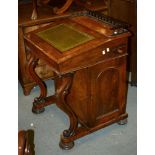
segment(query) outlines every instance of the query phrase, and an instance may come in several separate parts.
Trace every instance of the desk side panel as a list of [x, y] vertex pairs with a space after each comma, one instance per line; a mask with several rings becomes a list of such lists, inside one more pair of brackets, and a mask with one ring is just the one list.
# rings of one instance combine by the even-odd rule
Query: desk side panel
[[90, 98], [90, 84], [89, 71], [86, 67], [85, 69], [80, 70], [75, 73], [73, 80], [72, 86], [70, 92], [70, 93], [67, 97], [67, 102], [72, 109], [78, 117], [79, 121], [86, 125], [88, 120], [88, 112], [89, 108], [88, 106]]

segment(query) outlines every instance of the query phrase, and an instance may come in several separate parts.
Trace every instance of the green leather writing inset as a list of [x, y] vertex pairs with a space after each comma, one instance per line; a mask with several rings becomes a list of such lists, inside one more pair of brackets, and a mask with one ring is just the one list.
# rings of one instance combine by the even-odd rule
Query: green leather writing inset
[[73, 27], [70, 26], [66, 24], [61, 24], [56, 26], [55, 26], [51, 28], [38, 32], [37, 35], [62, 52], [66, 51], [77, 46], [93, 39], [94, 39], [94, 36], [92, 36], [84, 32], [82, 32]]

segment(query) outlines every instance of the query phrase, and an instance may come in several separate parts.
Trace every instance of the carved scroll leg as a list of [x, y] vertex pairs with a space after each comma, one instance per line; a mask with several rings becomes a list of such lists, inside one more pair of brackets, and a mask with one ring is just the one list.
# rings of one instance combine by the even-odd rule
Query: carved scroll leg
[[74, 134], [76, 129], [77, 129], [78, 123], [78, 122], [77, 118], [75, 114], [70, 107], [66, 102], [66, 98], [69, 93], [69, 90], [71, 86], [73, 77], [73, 73], [69, 73], [67, 74], [62, 77], [61, 77], [58, 79], [56, 81], [58, 87], [56, 91], [57, 101], [57, 106], [62, 110], [68, 115], [70, 121], [70, 125], [69, 129], [63, 131], [60, 142], [59, 144], [62, 149], [70, 149], [74, 146], [74, 142], [72, 141], [64, 141], [64, 139], [66, 139]]
[[38, 14], [37, 13], [37, 0], [32, 0], [33, 5], [33, 9], [31, 17], [32, 21], [33, 20], [37, 19]]
[[44, 111], [44, 107], [43, 106], [39, 107], [38, 106], [43, 103], [44, 103], [47, 95], [47, 91], [46, 86], [44, 83], [38, 76], [35, 72], [35, 68], [37, 64], [39, 59], [34, 57], [32, 54], [28, 64], [29, 73], [33, 80], [39, 85], [40, 89], [40, 96], [34, 99], [33, 105], [32, 112], [37, 113], [37, 114], [42, 112]]
[[55, 14], [61, 14], [65, 12], [71, 5], [73, 1], [74, 0], [67, 0], [65, 4], [60, 8], [54, 8], [53, 10]]

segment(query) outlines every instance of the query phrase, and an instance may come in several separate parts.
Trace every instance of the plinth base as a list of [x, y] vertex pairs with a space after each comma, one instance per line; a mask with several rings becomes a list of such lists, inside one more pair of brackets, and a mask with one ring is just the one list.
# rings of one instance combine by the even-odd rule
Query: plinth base
[[44, 112], [45, 110], [45, 108], [39, 109], [32, 108], [32, 112], [35, 114], [40, 114]]
[[60, 148], [64, 150], [68, 150], [72, 149], [74, 145], [74, 140], [73, 142], [65, 143], [64, 143], [60, 140], [59, 144]]
[[119, 125], [123, 125], [127, 124], [128, 120], [127, 122], [127, 118], [124, 119], [117, 122]]

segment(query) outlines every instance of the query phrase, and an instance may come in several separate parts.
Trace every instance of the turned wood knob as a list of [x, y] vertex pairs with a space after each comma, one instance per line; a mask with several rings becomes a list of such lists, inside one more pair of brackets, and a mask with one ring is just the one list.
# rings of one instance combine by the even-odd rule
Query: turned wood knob
[[123, 51], [120, 47], [119, 49], [118, 47], [117, 52], [121, 54], [122, 52], [123, 54]]

